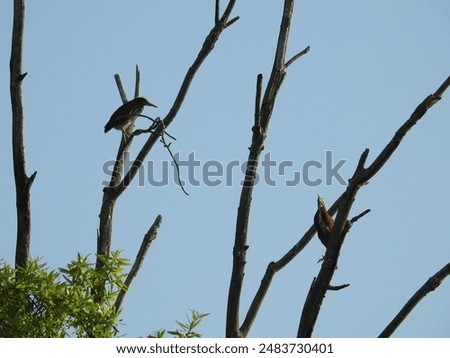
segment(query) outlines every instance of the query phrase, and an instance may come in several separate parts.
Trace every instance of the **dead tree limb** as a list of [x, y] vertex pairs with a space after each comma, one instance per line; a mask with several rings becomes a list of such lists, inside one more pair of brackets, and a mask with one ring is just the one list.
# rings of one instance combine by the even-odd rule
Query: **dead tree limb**
[[[185, 98], [194, 77], [203, 62], [213, 49], [223, 30], [229, 26], [239, 18], [235, 17], [232, 21], [228, 19], [235, 4], [236, 0], [230, 0], [224, 12], [206, 37], [201, 49], [193, 63], [187, 72], [172, 106], [169, 112], [161, 122], [149, 133], [149, 137], [142, 147], [127, 173], [121, 176], [123, 169], [123, 153], [127, 152], [124, 147], [132, 142], [126, 142], [123, 137], [119, 148], [115, 166], [114, 173], [111, 179], [110, 185], [103, 189], [103, 198], [99, 216], [100, 218], [99, 229], [97, 235], [97, 254], [109, 256], [111, 247], [112, 229], [113, 213], [116, 201], [130, 184], [142, 165], [146, 157], [156, 142], [175, 118]], [[139, 72], [136, 68], [136, 75], [135, 96], [139, 91]], [[96, 267], [100, 268], [102, 264], [101, 260], [97, 259]], [[122, 100], [126, 102], [126, 97], [122, 91]], [[220, 11], [217, 7], [215, 14]], [[119, 90], [123, 86], [119, 85]], [[132, 131], [132, 126], [128, 129]]]
[[361, 156], [353, 177], [350, 179], [331, 232], [329, 243], [326, 252], [321, 268], [309, 291], [304, 305], [298, 330], [297, 337], [311, 337], [320, 309], [326, 293], [331, 285], [331, 280], [335, 272], [341, 247], [343, 243], [349, 227], [348, 218], [353, 202], [359, 189], [364, 182], [361, 185], [360, 177], [364, 170], [364, 165], [370, 150], [366, 149]]
[[378, 338], [386, 338], [390, 337], [399, 326], [405, 319], [408, 315], [423, 298], [429, 293], [433, 291], [440, 286], [440, 285], [445, 278], [450, 275], [450, 263], [447, 263], [442, 269], [437, 272], [427, 280], [417, 292], [413, 295], [399, 312], [384, 330], [380, 334]]
[[206, 58], [211, 52], [224, 29], [228, 27], [238, 19], [238, 17], [228, 20], [232, 10], [235, 4], [236, 0], [230, 0], [224, 12], [218, 21], [206, 37], [202, 46], [196, 58], [191, 66], [188, 70], [185, 76], [178, 93], [171, 108], [159, 125], [155, 127], [148, 139], [139, 152], [136, 158], [125, 175], [120, 183], [113, 187], [104, 188], [104, 192], [108, 192], [108, 196], [113, 199], [117, 199], [130, 184], [142, 165], [144, 160], [165, 129], [170, 125], [177, 115], [186, 96], [193, 79], [195, 75]]
[[[96, 268], [100, 269], [103, 264], [101, 257], [103, 255], [109, 255], [111, 244], [112, 222], [112, 217], [116, 199], [109, 196], [106, 191], [104, 191], [102, 205], [100, 215], [100, 223], [97, 238], [97, 255]], [[109, 187], [114, 187], [120, 182], [124, 166], [124, 159], [132, 142], [126, 140], [131, 134], [134, 127], [134, 123], [131, 123], [125, 130], [125, 135], [122, 133], [121, 141], [117, 153], [110, 181]], [[127, 96], [120, 77], [117, 73], [114, 77], [116, 82], [121, 99], [123, 103], [127, 102]], [[140, 72], [138, 66], [136, 66], [135, 79], [135, 97], [139, 96], [140, 80]]]
[[158, 215], [154, 222], [145, 235], [143, 239], [138, 253], [129, 273], [126, 278], [124, 284], [126, 288], [121, 290], [118, 295], [115, 303], [115, 307], [116, 311], [120, 310], [126, 293], [130, 286], [133, 280], [137, 275], [138, 272], [142, 265], [143, 261], [150, 246], [152, 242], [156, 239], [158, 230], [161, 224], [162, 220], [162, 216]]
[[[244, 322], [241, 328], [242, 333], [250, 330], [275, 275], [292, 261], [306, 246], [316, 234], [316, 228], [312, 225], [293, 247], [284, 254], [279, 260], [270, 262], [267, 267], [258, 289], [247, 312]], [[450, 85], [450, 77], [448, 77], [433, 95], [429, 96], [419, 105], [405, 124], [397, 132], [379, 156], [383, 155], [387, 159], [393, 154], [389, 152], [394, 150], [398, 147], [391, 144], [397, 141], [401, 141], [405, 134], [417, 123], [419, 115], [423, 116], [430, 106], [436, 104], [436, 99], [439, 100]], [[364, 178], [366, 182], [381, 169], [386, 162], [386, 160], [377, 160], [377, 167], [371, 166], [372, 168]], [[343, 201], [345, 195], [345, 191], [330, 207], [328, 210], [331, 216], [335, 214]]]
[[365, 169], [365, 165], [369, 152], [368, 148], [362, 153], [353, 177], [350, 179], [346, 190], [341, 197], [336, 219], [331, 234], [330, 240], [321, 269], [308, 294], [303, 309], [297, 335], [298, 338], [306, 338], [311, 337], [323, 300], [337, 266], [338, 257], [342, 245], [349, 228], [348, 219], [349, 214], [358, 190], [368, 182], [383, 167], [394, 152], [410, 129], [420, 120], [431, 107], [441, 99], [444, 92], [448, 87], [450, 82], [448, 77], [433, 95], [431, 94], [422, 101], [413, 112], [410, 117], [397, 131], [391, 140], [372, 163], [372, 164]]
[[14, 11], [10, 65], [10, 90], [12, 113], [12, 141], [13, 163], [16, 193], [17, 227], [17, 234], [15, 260], [16, 267], [24, 267], [28, 260], [30, 248], [31, 226], [30, 192], [31, 186], [37, 173], [35, 171], [30, 177], [26, 173], [26, 167], [24, 141], [24, 116], [22, 96], [22, 81], [28, 73], [22, 73], [22, 56], [25, 10], [25, 0], [14, 0]]
[[[255, 105], [255, 114], [252, 139], [248, 157], [246, 170], [238, 208], [235, 238], [233, 250], [233, 263], [228, 296], [226, 331], [226, 337], [245, 337], [249, 331], [244, 327], [239, 328], [239, 311], [246, 261], [246, 253], [248, 248], [247, 235], [252, 196], [260, 154], [262, 152], [276, 98], [285, 77], [286, 60], [285, 60], [290, 27], [294, 6], [294, 0], [285, 0], [277, 45], [272, 71], [261, 101], [262, 91], [262, 75], [258, 75], [257, 82]], [[288, 63], [289, 65], [301, 56], [297, 57]], [[307, 48], [302, 53], [308, 52]]]

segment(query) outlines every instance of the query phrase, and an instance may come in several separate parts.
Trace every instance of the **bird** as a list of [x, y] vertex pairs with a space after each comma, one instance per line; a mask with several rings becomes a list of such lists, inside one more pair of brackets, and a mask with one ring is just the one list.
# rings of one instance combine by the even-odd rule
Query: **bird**
[[328, 212], [325, 206], [323, 199], [318, 195], [317, 204], [318, 208], [316, 213], [314, 217], [314, 224], [317, 231], [318, 237], [324, 246], [328, 248], [330, 237], [331, 232], [334, 224], [334, 220]]
[[144, 106], [149, 106], [157, 108], [157, 106], [149, 102], [146, 98], [142, 97], [137, 97], [120, 106], [111, 116], [110, 120], [107, 123], [104, 128], [105, 134], [113, 128], [121, 130], [125, 137], [125, 130], [138, 116], [143, 110]]

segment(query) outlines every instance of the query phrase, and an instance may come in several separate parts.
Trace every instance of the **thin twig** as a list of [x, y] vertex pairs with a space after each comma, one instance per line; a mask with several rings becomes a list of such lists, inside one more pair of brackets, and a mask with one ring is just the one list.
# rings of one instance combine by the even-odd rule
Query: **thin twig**
[[189, 195], [184, 188], [181, 180], [180, 173], [179, 165], [170, 148], [171, 143], [167, 144], [165, 137], [166, 135], [172, 139], [176, 141], [176, 138], [165, 131], [163, 123], [158, 116], [156, 119], [154, 119], [148, 116], [140, 114], [139, 117], [144, 117], [152, 121], [152, 125], [146, 129], [140, 129], [134, 130], [124, 143], [121, 144], [121, 148], [119, 152], [121, 156], [123, 150], [131, 143], [135, 136], [138, 136], [142, 134], [147, 133], [156, 134], [156, 130], [158, 126], [162, 126], [161, 134], [158, 134], [162, 138], [160, 140], [163, 145], [168, 151], [175, 165], [179, 185], [184, 193], [187, 195]]
[[179, 185], [185, 195], [189, 196], [189, 195], [186, 190], [185, 190], [181, 180], [180, 173], [179, 165], [172, 152], [170, 148], [170, 144], [172, 143], [167, 144], [167, 143], [164, 136], [165, 132], [163, 130], [163, 134], [162, 132], [160, 140], [162, 142], [164, 146], [168, 151], [172, 159], [174, 164], [175, 164], [177, 175]]
[[235, 17], [230, 20], [225, 24], [225, 28], [227, 28], [233, 24], [241, 18], [238, 16]]
[[328, 286], [328, 290], [333, 291], [337, 291], [341, 290], [350, 286], [350, 284], [341, 284], [343, 285], [333, 286]]
[[289, 60], [286, 63], [284, 67], [285, 67], [285, 69], [291, 65], [294, 62], [301, 57], [306, 54], [310, 51], [310, 46], [307, 46], [306, 48], [295, 55]]
[[145, 115], [140, 114], [137, 116], [142, 117], [144, 117], [152, 121], [152, 125], [148, 128], [146, 129], [137, 129], [132, 132], [127, 138], [125, 138], [123, 142], [121, 142], [120, 150], [118, 152], [118, 158], [123, 154], [124, 148], [125, 148], [130, 145], [135, 136], [137, 136], [146, 133], [154, 133], [153, 129], [155, 129], [157, 124], [160, 120], [159, 116], [155, 119]]
[[350, 221], [351, 224], [355, 223], [357, 221], [364, 216], [370, 212], [371, 212], [371, 209], [366, 209], [366, 210], [352, 218]]
[[[152, 118], [146, 115], [139, 114], [141, 115], [138, 116], [146, 118], [152, 121], [153, 123], [151, 127], [149, 129], [151, 130], [146, 130], [143, 132], [150, 133], [148, 132], [153, 133], [152, 130], [154, 130], [159, 122], [161, 122], [160, 117], [158, 117], [155, 119]], [[164, 129], [164, 135], [166, 135], [173, 140], [177, 140], [176, 138], [168, 133], [166, 129]]]

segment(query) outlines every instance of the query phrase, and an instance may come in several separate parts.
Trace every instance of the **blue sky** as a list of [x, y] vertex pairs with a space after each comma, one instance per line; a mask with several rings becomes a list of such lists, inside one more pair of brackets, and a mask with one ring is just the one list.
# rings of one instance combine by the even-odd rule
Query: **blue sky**
[[[103, 134], [104, 125], [121, 101], [112, 75], [119, 73], [130, 97], [133, 93], [135, 64], [141, 68], [141, 94], [159, 107], [146, 109], [146, 114], [163, 117], [170, 108], [184, 76], [214, 22], [214, 1], [52, 1], [27, 3], [23, 70], [28, 72], [23, 87], [27, 172], [39, 171], [32, 188], [32, 256], [40, 256], [52, 267], [62, 267], [79, 252], [94, 255], [102, 194], [103, 164], [114, 158], [120, 138], [118, 130]], [[275, 161], [293, 161], [289, 173], [300, 170], [308, 160], [324, 163], [327, 151], [332, 151], [334, 163], [346, 160], [339, 173], [348, 180], [364, 148], [370, 148], [370, 163], [421, 101], [449, 76], [450, 3], [443, 1], [380, 1], [375, 2], [345, 1], [296, 1], [287, 57], [310, 45], [312, 50], [289, 68], [273, 114], [264, 151]], [[373, 211], [353, 227], [343, 247], [333, 284], [351, 283], [347, 289], [327, 294], [314, 334], [318, 337], [373, 337], [379, 334], [412, 294], [434, 273], [450, 260], [450, 234], [444, 229], [448, 220], [450, 162], [448, 144], [450, 101], [445, 96], [409, 133], [389, 162], [358, 196], [352, 212], [353, 216], [369, 207]], [[173, 328], [175, 319], [182, 320], [190, 308], [211, 314], [198, 329], [206, 337], [223, 337], [236, 217], [242, 175], [235, 169], [231, 186], [186, 185], [188, 197], [173, 183], [163, 187], [134, 183], [117, 201], [113, 231], [113, 249], [122, 250], [124, 256], [133, 260], [142, 238], [158, 213], [163, 216], [162, 228], [124, 302], [122, 333], [130, 337], [143, 336], [159, 328]], [[241, 19], [225, 31], [197, 74], [185, 102], [168, 132], [177, 138], [170, 147], [185, 161], [191, 152], [203, 164], [214, 159], [225, 166], [232, 161], [245, 162], [251, 140], [256, 74], [263, 73], [265, 84], [272, 65], [283, 1], [238, 0], [233, 14]], [[309, 229], [315, 211], [317, 193], [331, 204], [345, 188], [341, 183], [285, 186], [285, 177], [274, 175], [275, 186], [260, 183], [255, 189], [249, 231], [249, 249], [242, 301], [243, 317], [269, 262], [278, 259]], [[254, 337], [295, 337], [301, 310], [310, 284], [320, 267], [316, 262], [325, 251], [316, 238], [288, 267], [276, 275], [249, 336]], [[0, 159], [4, 169], [0, 173], [2, 218], [0, 256], [13, 263], [15, 239], [15, 205], [11, 147], [11, 116], [8, 83], [12, 10], [10, 1], [0, 3], [0, 75], [5, 80], [0, 82]], [[448, 280], [424, 299], [394, 335], [398, 337], [450, 337], [450, 284]], [[156, 146], [149, 156], [159, 177], [163, 161], [171, 160], [162, 146]], [[145, 138], [136, 139], [130, 154], [134, 156]], [[311, 178], [325, 178], [323, 169], [309, 172]], [[137, 126], [147, 125], [142, 118]]]

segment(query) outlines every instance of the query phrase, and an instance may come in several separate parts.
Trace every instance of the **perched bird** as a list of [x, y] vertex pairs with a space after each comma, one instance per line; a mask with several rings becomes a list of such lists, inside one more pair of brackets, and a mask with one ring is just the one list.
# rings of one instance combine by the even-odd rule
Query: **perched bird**
[[314, 224], [316, 228], [318, 237], [323, 244], [327, 249], [330, 238], [331, 231], [334, 224], [334, 220], [328, 212], [325, 206], [323, 199], [319, 195], [317, 201], [318, 208], [316, 213], [314, 217]]
[[144, 106], [148, 106], [157, 107], [157, 106], [149, 102], [145, 98], [141, 97], [137, 97], [125, 103], [116, 110], [112, 115], [110, 119], [104, 128], [104, 132], [106, 133], [113, 128], [120, 130], [125, 136], [125, 130], [137, 117], [143, 110]]

